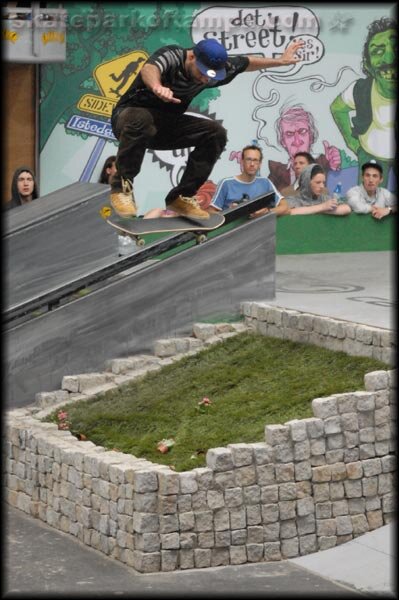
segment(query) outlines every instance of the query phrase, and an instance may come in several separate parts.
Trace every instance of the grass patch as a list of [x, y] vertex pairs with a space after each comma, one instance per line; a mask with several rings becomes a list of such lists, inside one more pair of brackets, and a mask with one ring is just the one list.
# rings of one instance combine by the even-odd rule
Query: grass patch
[[[314, 398], [364, 389], [364, 376], [367, 372], [389, 368], [385, 363], [369, 358], [349, 356], [342, 352], [336, 352], [314, 346], [266, 337], [262, 335], [244, 333], [212, 346], [191, 357], [187, 357], [158, 371], [149, 373], [138, 381], [108, 392], [98, 399], [78, 402], [66, 407], [72, 432], [83, 434], [91, 441], [108, 449], [116, 449], [158, 463], [172, 465], [178, 472], [205, 465], [205, 453], [210, 448], [224, 446], [230, 443], [263, 441], [265, 424], [282, 424], [291, 419], [312, 417], [311, 402]], [[175, 444], [167, 454], [162, 454], [155, 448], [162, 438], [174, 438]], [[206, 396], [212, 403], [206, 407], [198, 404]], [[55, 413], [46, 420], [57, 421]]]

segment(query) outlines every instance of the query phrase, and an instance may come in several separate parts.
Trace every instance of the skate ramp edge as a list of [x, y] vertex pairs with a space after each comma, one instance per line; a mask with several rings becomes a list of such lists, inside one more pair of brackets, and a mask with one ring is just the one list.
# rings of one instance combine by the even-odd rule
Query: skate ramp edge
[[33, 403], [37, 392], [60, 389], [62, 376], [102, 370], [106, 360], [151, 350], [155, 340], [164, 337], [180, 335], [189, 331], [194, 322], [225, 314], [238, 315], [241, 301], [267, 301], [275, 299], [275, 215], [266, 215], [161, 261], [153, 261], [145, 268], [138, 271], [125, 273], [97, 290], [29, 321], [12, 327], [5, 333], [7, 353], [6, 387], [8, 407], [24, 406]]

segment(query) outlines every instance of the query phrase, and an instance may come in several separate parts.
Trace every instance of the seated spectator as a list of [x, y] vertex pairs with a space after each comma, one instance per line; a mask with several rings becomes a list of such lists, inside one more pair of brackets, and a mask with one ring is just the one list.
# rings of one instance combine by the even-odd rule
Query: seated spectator
[[100, 175], [99, 182], [99, 183], [108, 184], [110, 183], [110, 179], [113, 174], [116, 173], [116, 167], [115, 162], [117, 157], [113, 155], [108, 157], [105, 161]]
[[374, 160], [370, 160], [362, 165], [361, 169], [362, 175], [362, 185], [351, 187], [347, 192], [346, 197], [349, 205], [355, 213], [366, 214], [371, 213], [372, 217], [377, 219], [381, 219], [392, 213], [397, 211], [397, 199], [389, 190], [380, 186], [383, 180], [383, 167]]
[[35, 178], [33, 171], [29, 168], [24, 166], [15, 170], [12, 180], [11, 191], [11, 199], [4, 208], [9, 209], [21, 206], [38, 198], [39, 195]]
[[254, 144], [244, 147], [241, 153], [241, 174], [236, 176], [222, 179], [219, 183], [208, 210], [210, 212], [216, 212], [225, 210], [237, 206], [237, 203], [243, 200], [253, 199], [264, 194], [274, 192], [275, 196], [275, 208], [263, 208], [251, 215], [251, 217], [257, 217], [265, 214], [269, 212], [273, 212], [277, 215], [282, 215], [289, 212], [287, 204], [285, 200], [268, 178], [257, 175], [262, 163], [263, 156], [260, 148]]
[[325, 188], [326, 178], [323, 168], [317, 164], [313, 164], [304, 168], [299, 178], [299, 186], [298, 195], [285, 198], [290, 209], [290, 215], [296, 215], [319, 214], [321, 213], [338, 216], [343, 216], [350, 213], [351, 209], [347, 204], [339, 202], [324, 192]]
[[299, 183], [299, 177], [303, 169], [307, 166], [316, 162], [310, 153], [305, 151], [301, 151], [294, 154], [293, 164], [293, 168], [295, 175], [295, 181], [290, 185], [286, 187], [281, 190], [281, 194], [285, 197], [298, 195]]

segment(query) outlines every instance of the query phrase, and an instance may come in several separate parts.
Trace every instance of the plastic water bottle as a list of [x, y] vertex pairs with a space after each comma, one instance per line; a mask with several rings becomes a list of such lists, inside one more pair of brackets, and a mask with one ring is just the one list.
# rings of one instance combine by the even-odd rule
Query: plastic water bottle
[[118, 255], [121, 256], [126, 256], [131, 254], [135, 252], [137, 248], [135, 243], [131, 237], [127, 235], [118, 235]]
[[333, 194], [333, 196], [339, 203], [342, 199], [342, 183], [340, 182], [338, 182], [335, 188]]

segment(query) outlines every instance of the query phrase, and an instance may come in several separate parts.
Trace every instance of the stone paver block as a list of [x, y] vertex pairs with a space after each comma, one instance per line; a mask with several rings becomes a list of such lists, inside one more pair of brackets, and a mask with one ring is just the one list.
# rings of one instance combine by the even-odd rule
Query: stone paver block
[[225, 471], [229, 470], [233, 468], [233, 463], [232, 450], [225, 448], [214, 448], [209, 450], [208, 451], [206, 457], [207, 466], [215, 471]]
[[337, 399], [334, 397], [329, 397], [327, 398], [317, 398], [312, 400], [312, 407], [315, 418], [325, 419], [338, 415]]
[[272, 446], [284, 444], [290, 442], [290, 427], [285, 425], [265, 425], [265, 432], [266, 442]]
[[251, 465], [253, 461], [253, 449], [251, 445], [242, 443], [237, 443], [235, 444], [228, 444], [228, 448], [232, 450], [233, 462], [235, 467], [240, 467], [244, 466]]

